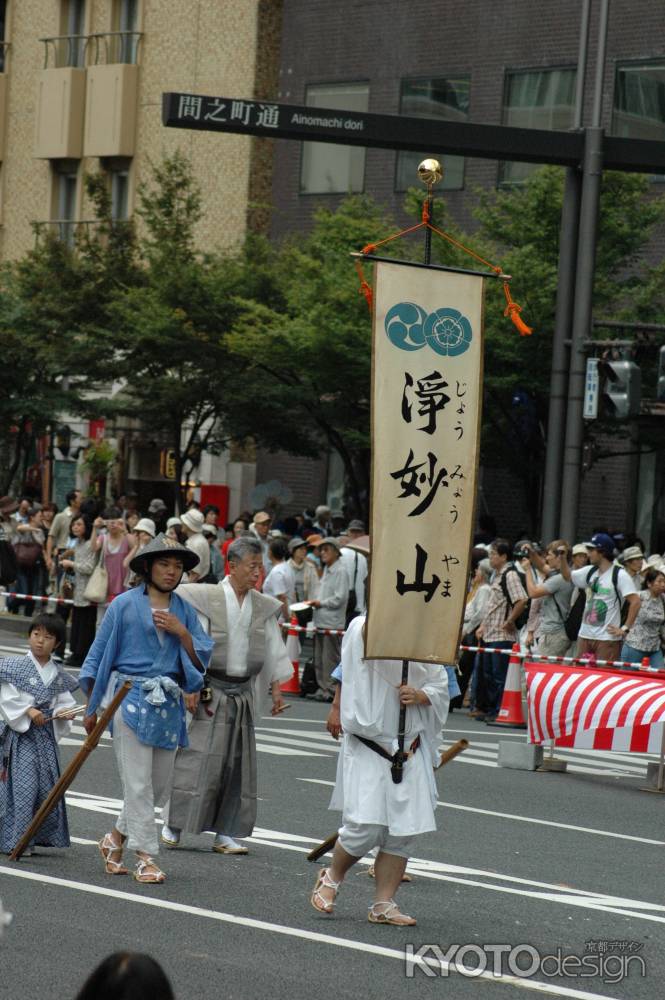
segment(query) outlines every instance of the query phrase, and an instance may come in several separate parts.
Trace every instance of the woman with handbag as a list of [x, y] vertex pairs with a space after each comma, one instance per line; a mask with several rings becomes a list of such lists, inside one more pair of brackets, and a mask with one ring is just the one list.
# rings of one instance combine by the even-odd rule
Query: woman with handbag
[[[103, 512], [102, 517], [95, 518], [91, 540], [92, 549], [101, 553], [100, 560], [97, 569], [103, 567], [106, 573], [108, 582], [106, 596], [103, 601], [110, 604], [114, 598], [128, 589], [125, 582], [126, 572], [124, 561], [130, 550], [126, 526], [120, 511], [116, 508], [109, 508]], [[105, 534], [98, 534], [105, 526], [107, 530]]]
[[[41, 505], [35, 504], [27, 510], [27, 522], [16, 524], [17, 534], [13, 544], [17, 562], [16, 592], [28, 595], [43, 596], [46, 582], [45, 543], [45, 536], [41, 523]], [[12, 613], [16, 614], [23, 603], [25, 617], [32, 617], [34, 610], [34, 601], [21, 598], [12, 598], [7, 607]]]
[[81, 515], [76, 515], [71, 522], [70, 533], [74, 541], [73, 551], [70, 557], [62, 558], [59, 565], [66, 571], [61, 584], [63, 597], [68, 596], [74, 601], [70, 639], [70, 655], [66, 661], [68, 666], [81, 667], [95, 636], [96, 628], [97, 606], [86, 597], [85, 592], [97, 562], [97, 555], [93, 550], [90, 539], [92, 527], [89, 520]]

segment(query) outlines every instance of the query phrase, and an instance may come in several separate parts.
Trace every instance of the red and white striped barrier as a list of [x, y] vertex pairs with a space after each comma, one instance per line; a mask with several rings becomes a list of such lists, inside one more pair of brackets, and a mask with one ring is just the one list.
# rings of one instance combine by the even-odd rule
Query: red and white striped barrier
[[[73, 599], [67, 599], [51, 595], [30, 595], [19, 593], [0, 590], [0, 599], [5, 598], [14, 598], [22, 600], [45, 603], [52, 603], [62, 605], [74, 605]], [[104, 601], [104, 605], [98, 604], [95, 606], [108, 606]], [[96, 602], [88, 602], [92, 604]]]
[[50, 602], [58, 604], [66, 604], [73, 605], [73, 600], [54, 596], [42, 595], [28, 595], [14, 592], [0, 591], [0, 598], [15, 598], [23, 600], [46, 603]]

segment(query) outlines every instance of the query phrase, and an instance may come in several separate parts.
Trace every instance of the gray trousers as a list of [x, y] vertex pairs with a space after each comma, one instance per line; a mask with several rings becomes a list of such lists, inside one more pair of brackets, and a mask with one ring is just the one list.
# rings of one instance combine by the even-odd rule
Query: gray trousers
[[333, 696], [335, 686], [331, 679], [332, 670], [339, 664], [341, 657], [341, 636], [327, 635], [316, 633], [314, 637], [314, 667], [318, 688], [325, 693]]
[[251, 682], [227, 683], [210, 678], [213, 700], [207, 704], [200, 704], [188, 732], [189, 746], [177, 752], [168, 812], [167, 824], [171, 828], [197, 834], [207, 830], [233, 837], [251, 836], [256, 820], [257, 800], [256, 753]]

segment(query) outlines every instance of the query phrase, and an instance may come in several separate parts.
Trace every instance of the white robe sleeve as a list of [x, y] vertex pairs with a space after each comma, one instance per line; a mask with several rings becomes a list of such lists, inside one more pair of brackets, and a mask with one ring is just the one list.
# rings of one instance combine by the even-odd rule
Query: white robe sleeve
[[[51, 708], [53, 714], [71, 709], [76, 707], [77, 703], [70, 692], [63, 692], [54, 699]], [[54, 720], [53, 725], [55, 738], [57, 742], [70, 733], [73, 720]]]
[[[22, 733], [27, 732], [33, 722], [27, 714], [29, 709], [35, 707], [35, 700], [33, 696], [19, 691], [13, 684], [3, 682], [0, 686], [0, 715], [15, 732]], [[69, 692], [64, 692], [54, 698], [50, 705], [52, 713], [66, 710], [75, 707], [77, 702]], [[61, 720], [53, 722], [56, 741], [60, 740], [70, 732], [72, 725], [72, 720]]]
[[31, 720], [27, 714], [28, 710], [35, 706], [35, 699], [30, 695], [20, 691], [11, 683], [5, 682], [0, 685], [0, 717], [15, 731], [19, 733], [27, 732], [31, 724]]
[[272, 617], [265, 622], [265, 657], [264, 666], [253, 679], [253, 690], [257, 711], [264, 704], [270, 693], [272, 682], [276, 680], [283, 683], [293, 675], [293, 665], [287, 653], [281, 630], [276, 618]]
[[290, 678], [293, 673], [293, 665], [288, 655], [282, 635], [282, 631], [275, 617], [270, 617], [265, 624], [266, 658], [264, 670], [270, 675], [270, 682], [275, 680], [284, 681]]
[[431, 674], [421, 688], [427, 695], [430, 701], [430, 706], [422, 706], [420, 710], [426, 726], [426, 735], [432, 759], [433, 766], [438, 765], [440, 759], [439, 746], [441, 739], [441, 731], [447, 720], [450, 700], [448, 686], [448, 676], [445, 667], [421, 664], [427, 667]]

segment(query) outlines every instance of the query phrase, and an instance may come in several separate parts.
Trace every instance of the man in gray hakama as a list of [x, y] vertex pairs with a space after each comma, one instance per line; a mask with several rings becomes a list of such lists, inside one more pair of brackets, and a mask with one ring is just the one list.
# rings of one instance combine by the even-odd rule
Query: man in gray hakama
[[287, 654], [277, 620], [281, 606], [280, 602], [253, 589], [262, 571], [261, 547], [254, 539], [240, 538], [228, 550], [229, 574], [220, 584], [182, 585], [177, 592], [208, 621], [215, 644], [206, 675], [211, 699], [200, 704], [189, 728], [189, 746], [177, 754], [166, 824], [162, 831], [162, 842], [172, 847], [179, 845], [181, 831], [197, 834], [208, 830], [216, 833], [213, 850], [219, 853], [247, 853], [247, 849], [233, 838], [250, 836], [256, 820], [256, 745], [254, 727], [255, 715], [270, 690], [272, 697], [272, 714], [278, 714], [285, 707], [278, 684], [292, 675], [292, 665]]

